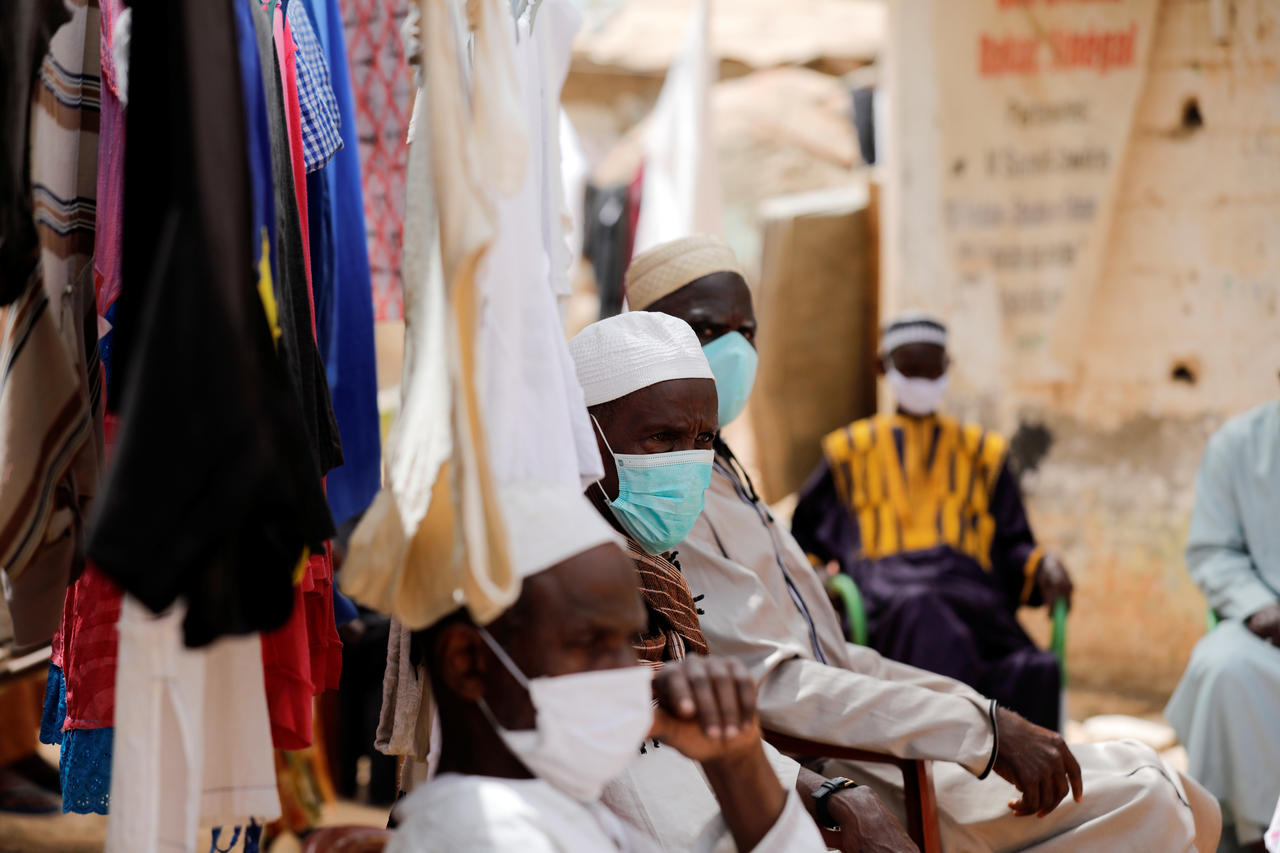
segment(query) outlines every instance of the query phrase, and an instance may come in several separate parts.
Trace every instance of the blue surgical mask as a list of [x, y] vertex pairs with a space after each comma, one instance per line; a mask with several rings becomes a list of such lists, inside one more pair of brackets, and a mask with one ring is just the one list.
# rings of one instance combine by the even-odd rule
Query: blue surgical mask
[[650, 554], [662, 554], [683, 541], [692, 529], [705, 504], [705, 493], [710, 484], [714, 455], [712, 450], [695, 450], [650, 454], [614, 454], [601, 429], [601, 435], [615, 462], [619, 486], [617, 498], [610, 500], [601, 485], [597, 483], [610, 509], [625, 531]]
[[715, 379], [718, 398], [719, 427], [722, 429], [739, 416], [743, 410], [752, 390], [758, 366], [758, 355], [754, 347], [741, 333], [734, 331], [721, 336], [702, 347]]

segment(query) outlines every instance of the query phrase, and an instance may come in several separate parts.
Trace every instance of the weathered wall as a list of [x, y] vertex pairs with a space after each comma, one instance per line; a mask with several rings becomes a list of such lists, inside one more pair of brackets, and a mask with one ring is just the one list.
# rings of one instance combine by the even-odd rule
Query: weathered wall
[[[1084, 324], [1076, 328], [1064, 375], [1052, 379], [1016, 380], [1019, 342], [1003, 333], [1008, 319], [998, 292], [981, 282], [962, 282], [949, 269], [942, 233], [934, 71], [923, 43], [932, 38], [932, 4], [984, 0], [895, 0], [891, 6], [889, 81], [892, 94], [884, 221], [884, 308], [928, 307], [952, 320], [955, 359], [952, 409], [1013, 434], [1027, 469], [1023, 482], [1039, 537], [1060, 550], [1076, 576], [1078, 592], [1070, 639], [1071, 672], [1078, 683], [1154, 695], [1170, 692], [1204, 626], [1204, 601], [1186, 577], [1182, 554], [1196, 468], [1207, 436], [1225, 417], [1280, 394], [1280, 3], [1270, 0], [1160, 0], [1145, 83], [1135, 113], [1100, 273]], [[1051, 310], [1045, 318], [1046, 335], [1055, 321]]]

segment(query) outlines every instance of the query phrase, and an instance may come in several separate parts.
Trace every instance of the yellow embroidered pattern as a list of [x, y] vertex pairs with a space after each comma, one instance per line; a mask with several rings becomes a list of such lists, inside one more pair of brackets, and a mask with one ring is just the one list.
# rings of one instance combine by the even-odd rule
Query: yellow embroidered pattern
[[264, 226], [261, 230], [261, 242], [260, 257], [258, 267], [258, 293], [263, 304], [264, 310], [276, 347], [282, 335], [282, 331], [278, 322], [278, 308], [274, 294], [270, 260], [270, 249], [267, 229]]
[[[1003, 463], [1007, 445], [1003, 438], [976, 425], [962, 425], [949, 417], [910, 418], [897, 415], [881, 415], [856, 422], [823, 438], [823, 447], [839, 494], [859, 524], [864, 554], [872, 559], [946, 544], [974, 558], [984, 570], [991, 571], [990, 552], [996, 526], [990, 511], [990, 498]], [[902, 434], [902, 454], [898, 450], [894, 438], [895, 429]]]

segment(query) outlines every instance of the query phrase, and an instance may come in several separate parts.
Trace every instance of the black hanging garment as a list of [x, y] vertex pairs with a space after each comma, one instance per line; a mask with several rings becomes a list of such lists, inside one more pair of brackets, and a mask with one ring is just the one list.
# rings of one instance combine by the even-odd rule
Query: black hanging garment
[[36, 76], [54, 33], [71, 16], [59, 0], [10, 0], [0, 5], [0, 306], [11, 304], [25, 291], [38, 258], [39, 246], [33, 215], [29, 174], [29, 141], [31, 102]]
[[224, 634], [274, 629], [288, 620], [293, 600], [292, 575], [306, 546], [318, 547], [332, 532], [317, 460], [297, 397], [277, 354], [255, 281], [246, 127], [231, 0], [135, 0], [132, 24], [123, 239], [123, 285], [115, 324], [116, 354], [109, 399], [122, 420], [106, 488], [99, 499], [88, 554], [129, 593], [157, 612], [181, 597], [188, 603], [184, 629], [187, 645], [203, 645]]

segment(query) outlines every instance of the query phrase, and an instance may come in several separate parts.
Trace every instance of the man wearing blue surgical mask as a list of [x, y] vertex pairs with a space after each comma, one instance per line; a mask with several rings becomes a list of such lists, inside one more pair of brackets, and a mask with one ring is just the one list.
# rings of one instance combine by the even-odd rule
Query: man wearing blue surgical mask
[[[698, 599], [681, 573], [676, 546], [686, 538], [702, 512], [714, 462], [713, 446], [718, 426], [717, 381], [694, 332], [686, 322], [663, 314], [637, 311], [605, 319], [584, 329], [568, 344], [603, 456], [605, 477], [585, 492], [602, 516], [626, 538], [648, 614], [647, 623], [632, 641], [641, 658], [657, 666], [709, 653], [701, 627]], [[670, 749], [649, 750], [605, 790], [603, 802], [637, 825], [651, 827], [666, 850], [706, 850], [707, 822], [717, 819], [696, 769]], [[868, 789], [831, 783], [769, 750], [770, 757], [784, 786], [802, 792], [805, 805], [824, 828], [839, 827], [827, 839], [841, 849], [878, 853], [911, 851], [916, 848], [884, 806]]]
[[[886, 659], [871, 648], [849, 644], [803, 549], [756, 494], [748, 475], [719, 435], [704, 510], [678, 549], [682, 572], [700, 596], [700, 627], [712, 653], [741, 659], [758, 683], [762, 725], [821, 744], [933, 759], [944, 847], [957, 850], [1126, 849], [1213, 850], [1217, 842], [1217, 807], [1202, 788], [1176, 776], [1150, 749], [1133, 744], [1093, 744], [1069, 750], [1059, 735], [1034, 724], [960, 682]], [[755, 319], [744, 277], [728, 247], [718, 238], [697, 236], [659, 246], [637, 257], [626, 277], [630, 306], [686, 319], [700, 336], [722, 396], [741, 396], [742, 375], [717, 366], [712, 347], [733, 333], [754, 341]], [[904, 809], [901, 783], [862, 763], [814, 760], [800, 773], [823, 777], [855, 779], [878, 792], [901, 815]], [[938, 380], [946, 364], [937, 360], [920, 371], [913, 361], [902, 366], [917, 379]], [[863, 849], [899, 849], [889, 842]]]

